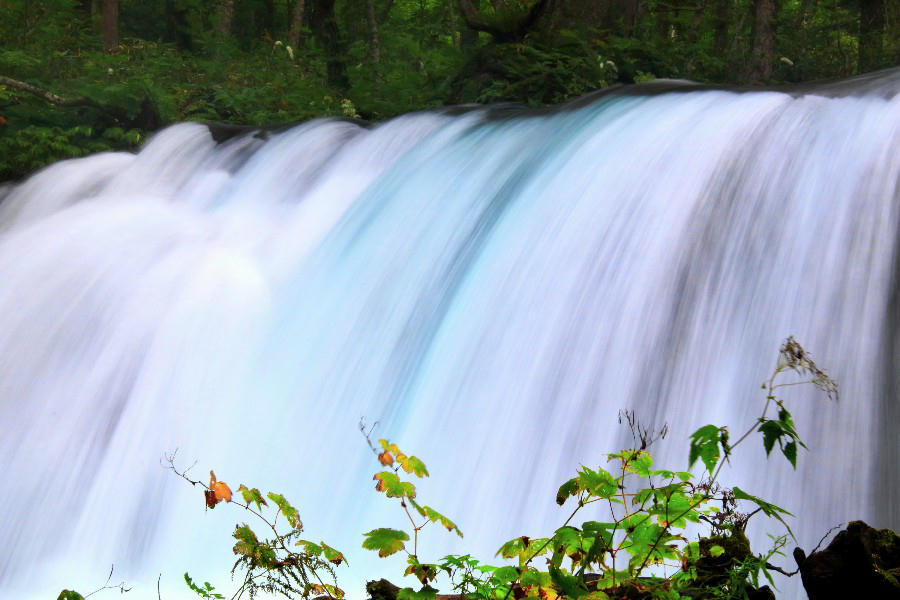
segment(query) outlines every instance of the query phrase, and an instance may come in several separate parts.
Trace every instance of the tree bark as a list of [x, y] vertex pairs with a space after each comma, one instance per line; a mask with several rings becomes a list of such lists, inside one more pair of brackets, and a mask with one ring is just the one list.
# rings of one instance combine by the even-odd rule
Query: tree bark
[[108, 53], [112, 53], [118, 45], [119, 41], [118, 30], [118, 0], [103, 0], [102, 9], [102, 27], [103, 33], [104, 51]]
[[638, 21], [641, 12], [642, 4], [642, 0], [623, 0], [621, 7], [623, 25], [626, 32], [632, 33]]
[[883, 46], [885, 22], [885, 8], [883, 0], [859, 0], [860, 19], [859, 24], [857, 69], [859, 73], [876, 70], [882, 66]]
[[370, 63], [377, 64], [380, 60], [380, 43], [376, 18], [374, 0], [366, 0], [367, 10], [368, 33], [369, 35], [367, 51], [367, 57]]
[[292, 16], [288, 39], [289, 44], [295, 49], [299, 47], [301, 36], [301, 31], [305, 15], [305, 0], [295, 0]]
[[728, 33], [731, 14], [731, 0], [716, 0], [715, 13], [714, 42], [714, 47], [717, 57], [724, 58], [727, 53], [729, 37]]
[[326, 82], [328, 86], [342, 93], [348, 91], [350, 86], [346, 68], [346, 46], [339, 30], [335, 14], [335, 0], [311, 0], [308, 5], [309, 11], [309, 23], [314, 37], [325, 53], [326, 61]]
[[775, 17], [777, 13], [776, 0], [754, 0], [754, 16], [753, 37], [750, 66], [747, 76], [747, 83], [759, 83], [769, 80], [773, 74], [775, 61]]
[[234, 0], [222, 0], [219, 5], [214, 30], [216, 34], [223, 37], [231, 33], [234, 17]]

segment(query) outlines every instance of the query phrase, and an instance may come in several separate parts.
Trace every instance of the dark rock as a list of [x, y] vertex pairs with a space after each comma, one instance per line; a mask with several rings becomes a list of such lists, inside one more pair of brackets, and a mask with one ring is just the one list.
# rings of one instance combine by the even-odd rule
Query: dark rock
[[400, 588], [383, 578], [379, 580], [366, 582], [366, 591], [370, 600], [395, 600], [400, 589]]
[[809, 555], [800, 566], [802, 581], [810, 600], [824, 600], [854, 598], [900, 599], [900, 536], [888, 529], [875, 530], [861, 521], [852, 521], [846, 529], [838, 533], [826, 549]]

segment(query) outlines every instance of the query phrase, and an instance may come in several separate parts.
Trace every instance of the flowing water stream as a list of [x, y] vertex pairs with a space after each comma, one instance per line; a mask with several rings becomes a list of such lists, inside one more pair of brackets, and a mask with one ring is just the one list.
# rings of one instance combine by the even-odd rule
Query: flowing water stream
[[[667, 83], [589, 98], [570, 106], [536, 113], [505, 107], [413, 114], [371, 128], [344, 121], [315, 121], [277, 132], [247, 132], [216, 142], [205, 125], [179, 124], [159, 133], [139, 154], [106, 154], [60, 163], [5, 191], [0, 212], [0, 597], [54, 597], [63, 586], [88, 591], [102, 584], [110, 567], [136, 587], [132, 598], [155, 598], [158, 575], [165, 600], [184, 597], [183, 571], [228, 589], [233, 525], [245, 516], [225, 506], [206, 512], [200, 493], [159, 466], [163, 453], [178, 449], [178, 461], [202, 479], [211, 467], [221, 479], [285, 493], [299, 507], [310, 540], [323, 539], [349, 555], [348, 589], [358, 598], [363, 578], [399, 576], [402, 566], [364, 555], [360, 534], [378, 526], [403, 526], [404, 514], [374, 491], [370, 476], [378, 468], [357, 428], [361, 417], [428, 465], [432, 476], [419, 485], [420, 497], [454, 519], [467, 536], [459, 541], [439, 529], [424, 532], [422, 557], [472, 550], [488, 563], [503, 540], [549, 533], [566, 518], [554, 502], [556, 487], [582, 464], [595, 465], [631, 440], [616, 414], [628, 407], [647, 425], [669, 424], [671, 435], [656, 448], [657, 465], [686, 468], [688, 434], [710, 421], [743, 431], [761, 411], [760, 383], [771, 373], [781, 340], [793, 334], [842, 386], [836, 405], [803, 388], [785, 392], [809, 452], [802, 452], [796, 472], [778, 455], [767, 462], [759, 441], [742, 450], [725, 478], [792, 511], [799, 543], [809, 551], [830, 526], [855, 518], [900, 530], [900, 69], [846, 83], [781, 90], [734, 92]], [[761, 544], [779, 528], [759, 522], [753, 536]]]

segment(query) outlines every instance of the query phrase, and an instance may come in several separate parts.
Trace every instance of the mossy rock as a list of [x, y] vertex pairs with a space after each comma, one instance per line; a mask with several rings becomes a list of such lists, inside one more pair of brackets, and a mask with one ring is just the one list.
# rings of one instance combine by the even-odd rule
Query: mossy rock
[[851, 598], [900, 598], [900, 536], [888, 529], [877, 530], [860, 521], [852, 521], [846, 530], [839, 532], [826, 549], [812, 554], [804, 559], [800, 558], [801, 577], [810, 600], [825, 600]]

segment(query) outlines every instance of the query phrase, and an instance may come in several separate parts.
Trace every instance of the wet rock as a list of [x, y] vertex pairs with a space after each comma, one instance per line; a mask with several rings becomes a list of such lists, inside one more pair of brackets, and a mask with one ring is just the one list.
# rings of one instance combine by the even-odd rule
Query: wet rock
[[810, 600], [824, 600], [854, 598], [900, 599], [900, 536], [888, 529], [877, 530], [860, 521], [852, 521], [846, 529], [838, 533], [826, 549], [811, 554], [803, 560], [798, 560], [803, 584]]

